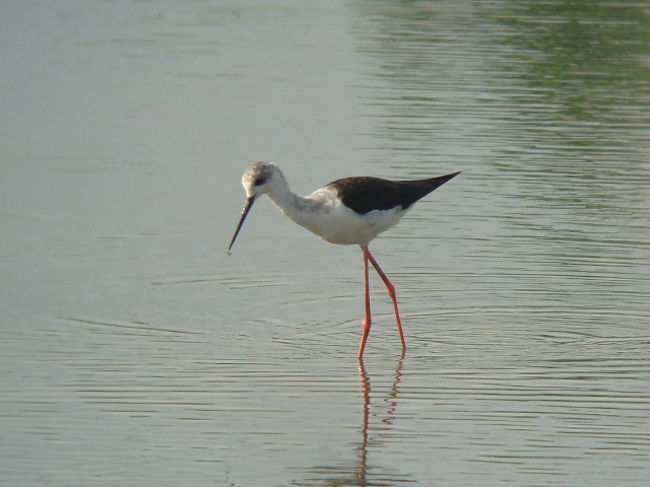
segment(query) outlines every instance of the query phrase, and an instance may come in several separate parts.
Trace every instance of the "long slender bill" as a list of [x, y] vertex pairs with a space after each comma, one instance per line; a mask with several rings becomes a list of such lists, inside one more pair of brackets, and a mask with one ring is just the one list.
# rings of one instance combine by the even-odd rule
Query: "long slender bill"
[[230, 255], [230, 251], [236, 239], [246, 217], [252, 207], [255, 200], [256, 196], [250, 196], [247, 200], [242, 211], [238, 225], [230, 243], [226, 251], [227, 254]]

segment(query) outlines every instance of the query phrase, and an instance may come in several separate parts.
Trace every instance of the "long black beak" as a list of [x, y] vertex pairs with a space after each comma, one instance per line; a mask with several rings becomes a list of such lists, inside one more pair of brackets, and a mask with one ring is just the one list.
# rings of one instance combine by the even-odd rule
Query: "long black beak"
[[230, 254], [230, 251], [235, 241], [242, 226], [247, 215], [252, 207], [255, 200], [257, 196], [250, 196], [247, 200], [242, 211], [238, 225], [230, 243], [227, 249], [227, 253]]

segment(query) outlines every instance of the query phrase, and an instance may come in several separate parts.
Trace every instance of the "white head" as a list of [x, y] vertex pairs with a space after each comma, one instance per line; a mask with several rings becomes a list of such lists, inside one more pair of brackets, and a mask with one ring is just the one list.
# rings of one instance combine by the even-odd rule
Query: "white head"
[[277, 165], [271, 162], [256, 162], [248, 168], [242, 177], [242, 184], [246, 192], [247, 200], [242, 212], [239, 222], [233, 237], [226, 252], [229, 253], [248, 213], [257, 197], [262, 194], [275, 192], [287, 188], [287, 184], [283, 174]]
[[280, 185], [286, 186], [286, 181], [281, 171], [277, 165], [271, 162], [256, 162], [248, 168], [242, 177], [242, 184], [246, 192], [248, 198], [262, 194], [271, 192]]

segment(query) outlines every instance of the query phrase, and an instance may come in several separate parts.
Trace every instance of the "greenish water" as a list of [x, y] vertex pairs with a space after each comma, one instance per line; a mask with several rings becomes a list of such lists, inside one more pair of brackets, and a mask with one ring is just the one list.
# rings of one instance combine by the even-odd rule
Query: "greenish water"
[[[0, 6], [1, 41], [0, 220], [0, 352], [1, 398], [0, 484], [6, 485], [272, 485], [644, 486], [650, 472], [650, 13], [645, 2], [294, 2], [68, 1], [52, 3], [10, 2]], [[363, 310], [362, 257], [358, 248], [328, 245], [289, 221], [266, 200], [256, 204], [230, 258], [224, 254], [244, 200], [240, 174], [256, 159], [280, 163], [294, 191], [305, 194], [335, 178], [362, 174], [404, 179], [464, 170], [463, 174], [418, 203], [397, 227], [380, 236], [370, 247], [396, 286], [409, 350], [401, 357], [390, 302], [379, 279], [372, 280], [374, 323], [363, 364], [355, 359]]]

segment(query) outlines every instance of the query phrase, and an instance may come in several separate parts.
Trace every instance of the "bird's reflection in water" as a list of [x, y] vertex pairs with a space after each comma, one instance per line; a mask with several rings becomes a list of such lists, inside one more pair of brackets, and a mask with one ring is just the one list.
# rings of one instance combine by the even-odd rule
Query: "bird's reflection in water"
[[[372, 437], [373, 428], [372, 421], [375, 417], [371, 413], [371, 403], [372, 397], [370, 377], [365, 367], [363, 360], [359, 360], [359, 372], [362, 406], [362, 412], [360, 432], [361, 438], [356, 450], [358, 454], [358, 463], [354, 466], [321, 466], [309, 469], [310, 478], [303, 481], [293, 483], [293, 485], [319, 485], [336, 487], [349, 486], [366, 487], [376, 485], [400, 485], [413, 482], [407, 475], [394, 472], [389, 472], [375, 465], [369, 465], [369, 461], [372, 451], [386, 446], [387, 442], [383, 439], [379, 441]], [[389, 427], [395, 427], [398, 420], [399, 387], [403, 374], [405, 354], [403, 353], [396, 363], [393, 382], [388, 394], [384, 399], [386, 406], [385, 414], [381, 420], [383, 433]]]

